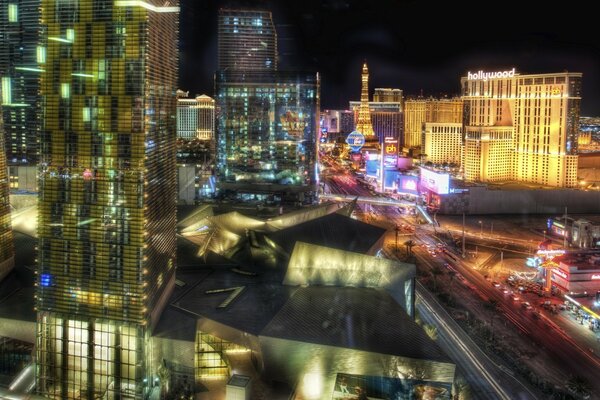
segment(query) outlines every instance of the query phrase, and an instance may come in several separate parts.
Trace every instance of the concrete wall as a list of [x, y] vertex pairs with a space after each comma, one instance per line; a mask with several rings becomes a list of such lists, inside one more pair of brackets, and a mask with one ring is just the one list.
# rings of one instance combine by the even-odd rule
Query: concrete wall
[[194, 204], [195, 194], [195, 166], [178, 166], [178, 202], [182, 204]]
[[471, 187], [467, 193], [444, 195], [441, 208], [439, 214], [451, 215], [464, 213], [468, 215], [487, 214], [563, 214], [566, 206], [570, 214], [589, 214], [600, 213], [600, 191], [585, 191], [570, 189], [546, 189], [494, 190], [482, 187]]

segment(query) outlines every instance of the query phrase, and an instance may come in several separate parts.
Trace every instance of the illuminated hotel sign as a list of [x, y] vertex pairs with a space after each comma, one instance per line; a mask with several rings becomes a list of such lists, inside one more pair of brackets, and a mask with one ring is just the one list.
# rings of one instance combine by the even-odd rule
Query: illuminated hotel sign
[[555, 269], [554, 268], [553, 273], [563, 278], [564, 279], [568, 279], [568, 277], [566, 273], [561, 270], [557, 269]]
[[538, 250], [536, 254], [541, 255], [543, 255], [547, 257], [553, 257], [565, 254], [566, 253], [565, 250]]
[[486, 81], [490, 79], [511, 78], [515, 76], [515, 69], [513, 66], [512, 70], [501, 71], [491, 72], [485, 72], [481, 70], [474, 73], [468, 72], [467, 77], [468, 80], [481, 80]]

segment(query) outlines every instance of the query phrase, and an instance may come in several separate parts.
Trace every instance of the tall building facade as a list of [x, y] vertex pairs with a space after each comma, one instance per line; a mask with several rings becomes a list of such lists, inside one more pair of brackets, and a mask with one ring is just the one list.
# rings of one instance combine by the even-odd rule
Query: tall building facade
[[36, 305], [38, 315], [37, 332], [37, 391], [50, 398], [143, 398], [147, 395], [153, 367], [149, 361], [149, 337], [174, 286], [176, 261], [176, 171], [175, 158], [179, 7], [176, 0], [135, 2], [125, 1], [58, 1], [44, 0], [41, 5], [43, 39], [41, 44], [47, 55], [41, 75], [44, 117], [40, 139], [38, 250]]
[[[14, 267], [14, 251], [9, 193], [9, 180], [4, 148], [3, 127], [3, 122], [0, 118], [0, 282]], [[0, 105], [0, 113], [2, 110], [2, 105]]]
[[177, 101], [177, 137], [180, 138], [190, 140], [196, 138], [196, 133], [198, 125], [198, 104], [196, 99], [178, 98]]
[[[577, 187], [577, 140], [581, 95], [581, 73], [562, 73], [519, 75], [513, 70], [499, 73], [488, 79], [483, 71], [461, 78], [462, 94], [465, 105], [465, 152], [473, 154], [481, 152], [479, 163], [465, 156], [465, 176], [468, 180], [489, 181], [493, 180], [490, 176], [481, 173], [485, 165], [494, 166], [496, 180], [509, 180], [555, 187]], [[495, 151], [484, 152], [485, 146]]]
[[10, 0], [0, 3], [0, 77], [2, 89], [2, 95], [5, 149], [8, 163], [13, 165], [20, 164], [35, 164], [37, 160], [40, 115], [39, 81], [42, 70], [40, 66], [44, 61], [46, 56], [45, 49], [38, 46], [40, 38], [39, 9], [41, 0]]
[[[317, 176], [315, 170], [320, 104], [320, 85], [318, 73], [280, 72], [267, 73], [254, 71], [242, 73], [218, 71], [216, 77], [217, 119], [217, 157], [218, 177], [222, 188], [234, 189], [240, 192], [249, 191], [269, 191], [273, 190], [305, 192], [304, 198], [314, 196]], [[264, 185], [281, 185], [278, 189]]]
[[462, 123], [425, 123], [422, 143], [425, 160], [436, 164], [449, 163], [461, 165], [463, 148], [463, 128]]
[[240, 71], [249, 70], [276, 71], [278, 62], [277, 36], [276, 31], [270, 11], [220, 9], [218, 16], [218, 70]]
[[463, 123], [463, 103], [461, 99], [438, 99], [431, 97], [429, 98], [421, 98], [407, 99], [404, 103], [404, 146], [408, 148], [417, 148], [422, 146], [422, 138], [424, 123]]
[[198, 122], [196, 134], [196, 138], [207, 141], [214, 139], [215, 123], [215, 100], [207, 95], [201, 95], [196, 98], [198, 113]]
[[403, 92], [401, 89], [393, 88], [375, 88], [373, 96], [373, 102], [392, 103], [403, 103]]
[[205, 141], [214, 139], [215, 119], [215, 100], [205, 94], [192, 99], [186, 98], [177, 98], [177, 137], [188, 140], [197, 139]]

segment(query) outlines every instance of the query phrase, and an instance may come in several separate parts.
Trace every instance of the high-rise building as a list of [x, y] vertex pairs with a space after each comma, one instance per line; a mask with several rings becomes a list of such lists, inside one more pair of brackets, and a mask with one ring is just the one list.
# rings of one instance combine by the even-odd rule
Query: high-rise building
[[196, 99], [182, 98], [177, 98], [177, 137], [190, 140], [196, 138], [198, 123], [198, 104]]
[[39, 80], [46, 54], [44, 48], [38, 46], [40, 37], [39, 12], [40, 0], [10, 0], [0, 3], [0, 77], [2, 89], [2, 96], [5, 145], [7, 160], [9, 164], [35, 164], [37, 160], [40, 115]]
[[[581, 94], [581, 73], [562, 73], [519, 75], [513, 70], [494, 73], [476, 72], [461, 78], [462, 94], [465, 105], [465, 179], [479, 181], [512, 180], [555, 187], [577, 187], [577, 140]], [[479, 160], [472, 156], [480, 152]], [[488, 174], [481, 173], [487, 167]], [[486, 152], [486, 146], [491, 150]]]
[[177, 137], [190, 140], [195, 139], [206, 141], [214, 139], [215, 115], [215, 100], [205, 94], [192, 99], [188, 98], [177, 98]]
[[390, 88], [375, 88], [373, 98], [373, 102], [392, 103], [403, 103], [403, 90], [395, 88], [394, 89]]
[[423, 124], [427, 122], [434, 123], [462, 123], [463, 113], [463, 101], [457, 98], [449, 99], [438, 99], [431, 97], [429, 98], [423, 98], [407, 99], [404, 103], [404, 146], [407, 148], [417, 148], [422, 146]]
[[320, 104], [320, 87], [318, 73], [284, 72], [236, 72], [218, 71], [216, 77], [217, 121], [217, 166], [220, 189], [235, 189], [238, 194], [249, 193], [295, 192], [303, 193], [298, 200], [310, 201], [315, 195], [317, 178], [315, 170]]
[[224, 193], [234, 193], [239, 199], [268, 200], [266, 199], [292, 200], [296, 203], [311, 202], [316, 200], [317, 187], [316, 165], [320, 102], [320, 82], [318, 73], [277, 71], [277, 36], [271, 12], [265, 11], [220, 9], [219, 13], [218, 50], [219, 68], [215, 76], [216, 113], [217, 117], [216, 142], [218, 187]]
[[[14, 250], [11, 219], [11, 213], [9, 197], [9, 182], [7, 174], [7, 167], [4, 148], [4, 140], [3, 136], [4, 132], [2, 119], [0, 117], [0, 282], [14, 267]], [[3, 107], [0, 104], [0, 113]]]
[[48, 397], [65, 399], [76, 398], [146, 398], [154, 367], [150, 361], [149, 337], [174, 286], [176, 261], [176, 168], [175, 159], [179, 8], [176, 1], [151, 0], [147, 1], [43, 1], [41, 9], [43, 35], [41, 45], [47, 54], [40, 80], [45, 112], [40, 142], [37, 294], [37, 391]]
[[463, 140], [462, 123], [424, 123], [423, 145], [422, 150], [424, 154], [424, 160], [429, 161], [435, 164], [440, 164], [444, 163], [461, 165], [463, 146]]
[[196, 138], [207, 141], [210, 140], [214, 140], [215, 120], [215, 100], [206, 95], [199, 95], [196, 99], [198, 110], [198, 118]]
[[250, 70], [273, 71], [277, 70], [278, 57], [277, 36], [271, 13], [270, 11], [220, 9], [218, 16], [218, 69], [231, 71]]

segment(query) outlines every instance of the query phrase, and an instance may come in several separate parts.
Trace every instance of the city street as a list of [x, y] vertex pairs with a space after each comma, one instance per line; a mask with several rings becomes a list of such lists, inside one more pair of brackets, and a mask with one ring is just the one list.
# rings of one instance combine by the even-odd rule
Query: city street
[[[493, 222], [486, 221], [486, 230], [483, 229], [483, 221], [471, 219], [465, 229], [465, 239], [467, 243], [467, 254], [479, 253], [477, 257], [460, 258], [460, 249], [448, 249], [449, 256], [431, 250], [441, 245], [440, 233], [450, 234], [454, 239], [462, 237], [462, 223], [437, 217], [440, 227], [415, 225], [415, 216], [401, 214], [397, 208], [368, 205], [360, 205], [355, 213], [357, 218], [391, 229], [387, 241], [388, 254], [396, 252], [401, 255], [410, 250], [404, 244], [412, 239], [411, 251], [416, 256], [418, 271], [432, 271], [434, 265], [441, 266], [449, 263], [452, 269], [472, 292], [475, 300], [470, 302], [474, 314], [492, 301], [496, 306], [494, 312], [498, 314], [495, 330], [509, 329], [518, 334], [529, 346], [530, 354], [523, 355], [524, 360], [531, 358], [531, 366], [535, 364], [534, 354], [543, 354], [548, 361], [543, 368], [555, 371], [546, 375], [546, 371], [538, 371], [539, 376], [552, 380], [557, 387], [562, 388], [575, 370], [589, 382], [596, 393], [600, 393], [600, 382], [596, 379], [600, 364], [600, 349], [592, 331], [583, 333], [580, 325], [564, 311], [559, 315], [551, 315], [539, 306], [541, 298], [534, 294], [515, 301], [511, 295], [492, 285], [490, 277], [485, 277], [485, 261], [489, 256], [491, 265], [493, 255], [503, 251], [503, 256], [524, 258], [534, 253], [540, 240], [534, 231], [515, 238], [512, 232], [503, 230], [498, 222], [494, 232]], [[440, 337], [439, 343], [452, 356], [465, 372], [465, 377], [472, 385], [473, 394], [485, 397], [493, 392], [500, 398], [506, 394], [511, 398], [536, 398], [525, 384], [517, 380], [502, 383], [502, 387], [507, 393], [496, 391], [494, 382], [499, 382], [510, 368], [483, 361], [478, 357], [479, 366], [468, 353], [460, 358], [456, 351], [466, 345], [455, 337], [456, 331], [448, 328], [454, 321], [439, 317], [440, 312], [433, 312], [431, 300], [418, 305], [425, 321], [437, 327]], [[332, 167], [336, 172], [323, 180], [328, 193], [335, 193], [365, 196], [373, 195], [372, 191], [360, 184], [352, 174], [339, 167]], [[474, 380], [475, 371], [483, 366], [483, 372]], [[525, 308], [521, 301], [530, 301], [531, 309]], [[406, 226], [414, 224], [414, 233]], [[418, 299], [422, 299], [430, 296], [419, 294]], [[395, 226], [404, 227], [396, 231]]]

